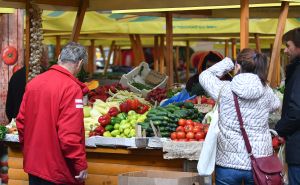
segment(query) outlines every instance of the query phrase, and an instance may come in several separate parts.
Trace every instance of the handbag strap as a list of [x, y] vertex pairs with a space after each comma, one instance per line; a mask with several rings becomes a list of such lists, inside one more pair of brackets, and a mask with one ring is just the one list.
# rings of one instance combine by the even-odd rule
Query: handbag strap
[[252, 149], [250, 144], [249, 139], [244, 127], [242, 116], [240, 111], [239, 102], [238, 104], [238, 99], [237, 95], [233, 92], [232, 92], [233, 94], [235, 106], [237, 114], [238, 120], [239, 120], [240, 128], [245, 144], [247, 151], [251, 159], [254, 159], [254, 157], [252, 153]]

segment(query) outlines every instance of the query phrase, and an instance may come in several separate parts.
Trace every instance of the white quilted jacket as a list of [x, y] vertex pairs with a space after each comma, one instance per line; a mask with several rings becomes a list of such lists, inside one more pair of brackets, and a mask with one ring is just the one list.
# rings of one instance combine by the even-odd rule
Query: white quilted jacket
[[251, 73], [242, 73], [234, 77], [232, 81], [221, 81], [218, 77], [222, 76], [233, 69], [234, 65], [230, 58], [226, 58], [214, 65], [200, 74], [199, 78], [199, 82], [214, 100], [216, 101], [220, 92], [220, 106], [219, 123], [220, 133], [218, 137], [216, 164], [223, 167], [227, 167], [236, 169], [251, 170], [250, 159], [247, 153], [243, 138], [240, 129], [234, 104], [232, 91], [238, 95], [241, 112], [244, 122], [244, 126], [248, 135], [254, 156], [259, 157], [272, 155], [273, 151], [272, 147], [271, 136], [269, 130], [268, 121], [269, 113], [280, 107], [280, 101], [269, 86], [263, 86], [258, 76]]

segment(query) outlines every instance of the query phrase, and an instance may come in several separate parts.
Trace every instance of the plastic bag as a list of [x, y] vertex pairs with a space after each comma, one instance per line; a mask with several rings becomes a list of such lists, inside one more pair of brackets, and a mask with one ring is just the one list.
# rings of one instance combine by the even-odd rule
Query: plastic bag
[[194, 94], [194, 96], [190, 96], [186, 89], [182, 89], [182, 91], [174, 96], [166, 100], [161, 102], [160, 106], [164, 107], [165, 106], [166, 106], [171, 103], [178, 102], [182, 102], [187, 100], [192, 99], [196, 97]]

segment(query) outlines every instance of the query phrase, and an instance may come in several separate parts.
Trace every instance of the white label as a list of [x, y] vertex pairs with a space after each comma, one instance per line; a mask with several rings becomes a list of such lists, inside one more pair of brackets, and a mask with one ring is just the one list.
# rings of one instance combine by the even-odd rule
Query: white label
[[75, 103], [83, 103], [83, 100], [81, 99], [75, 99]]

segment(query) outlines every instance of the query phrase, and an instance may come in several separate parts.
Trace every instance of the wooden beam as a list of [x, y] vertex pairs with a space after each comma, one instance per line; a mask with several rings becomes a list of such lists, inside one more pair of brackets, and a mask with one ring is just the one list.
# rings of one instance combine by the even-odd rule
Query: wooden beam
[[164, 66], [165, 68], [164, 55], [165, 51], [164, 53], [165, 48], [164, 43], [164, 36], [162, 35], [160, 35], [160, 41], [159, 56], [160, 57], [159, 64], [159, 72], [163, 74], [165, 73]]
[[59, 35], [56, 36], [56, 40], [55, 55], [55, 56], [57, 60], [59, 56], [61, 51], [61, 36]]
[[258, 35], [256, 32], [255, 37], [256, 51], [260, 53], [261, 53], [260, 41], [259, 34]]
[[249, 0], [240, 0], [241, 6], [240, 24], [240, 50], [245, 49], [243, 48], [248, 48], [249, 36]]
[[231, 40], [232, 46], [231, 44], [232, 55], [232, 59], [235, 60], [236, 60], [237, 55], [236, 50], [236, 40], [237, 39], [233, 38]]
[[73, 28], [72, 34], [71, 37], [71, 41], [77, 42], [79, 37], [80, 32], [84, 17], [86, 10], [88, 7], [88, 2], [90, 1], [86, 0], [81, 0], [80, 7], [79, 5], [75, 21]]
[[154, 37], [154, 45], [153, 52], [154, 56], [153, 54], [154, 62], [154, 69], [155, 71], [159, 71], [159, 37], [160, 36], [156, 35]]
[[169, 78], [168, 79], [168, 87], [170, 87], [174, 82], [173, 64], [173, 36], [172, 38], [173, 30], [173, 23], [172, 14], [171, 12], [167, 12], [166, 15], [166, 47], [167, 51], [166, 60], [166, 74], [167, 74]]
[[279, 66], [278, 65], [277, 63], [280, 63], [280, 53], [282, 42], [282, 35], [283, 35], [286, 23], [286, 21], [288, 13], [289, 6], [289, 2], [285, 1], [282, 1], [281, 10], [279, 17], [278, 22], [277, 28], [276, 35], [273, 46], [272, 51], [269, 69], [268, 74], [268, 79], [267, 77], [268, 82], [270, 82], [271, 87], [275, 87], [279, 85], [280, 82], [276, 76], [280, 74], [276, 74], [276, 71], [279, 71], [275, 68]]
[[189, 70], [190, 66], [190, 45], [189, 41], [186, 41], [186, 83], [188, 81], [190, 74], [190, 68]]
[[139, 34], [135, 34], [137, 51], [139, 52], [139, 56], [138, 65], [143, 61], [145, 61], [145, 57], [144, 55], [143, 48], [140, 36]]
[[28, 80], [29, 68], [30, 52], [30, 18], [29, 14], [30, 4], [30, 0], [26, 0], [26, 24], [25, 22], [26, 26], [25, 34], [26, 39], [25, 48], [25, 58], [26, 74], [26, 81]]
[[179, 51], [179, 46], [176, 46], [176, 52], [175, 53], [176, 55], [174, 67], [175, 73], [176, 82], [179, 83], [180, 83], [180, 78], [179, 77], [178, 70], [177, 70], [179, 66], [179, 56], [180, 58]]
[[116, 55], [118, 55], [117, 50], [118, 50], [118, 46], [116, 44], [113, 50], [113, 65], [117, 65], [118, 56]]
[[137, 43], [135, 37], [135, 35], [134, 34], [130, 34], [129, 37], [130, 37], [131, 47], [132, 51], [134, 55], [133, 59], [133, 63], [132, 66], [137, 66], [138, 64], [138, 62], [140, 58], [140, 53], [138, 52], [138, 48]]
[[115, 40], [113, 40], [111, 44], [108, 56], [106, 61], [105, 62], [104, 71], [104, 75], [106, 75], [110, 60], [112, 55], [113, 49], [115, 45]]
[[95, 40], [91, 40], [91, 45], [89, 47], [89, 55], [88, 66], [88, 70], [90, 74], [91, 77], [94, 72], [94, 68], [95, 64], [94, 66], [95, 61], [94, 63], [95, 59]]
[[105, 64], [106, 58], [106, 57], [103, 46], [101, 44], [99, 47], [100, 53], [103, 59], [103, 60]]
[[227, 40], [225, 40], [225, 49], [224, 53], [225, 57], [228, 57], [229, 55], [229, 41]]

